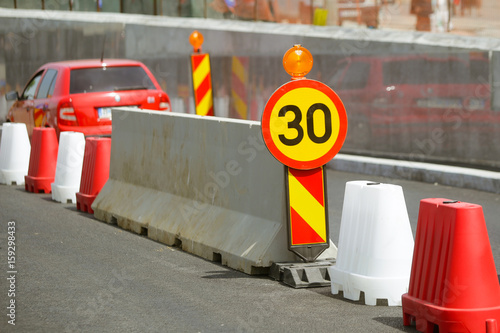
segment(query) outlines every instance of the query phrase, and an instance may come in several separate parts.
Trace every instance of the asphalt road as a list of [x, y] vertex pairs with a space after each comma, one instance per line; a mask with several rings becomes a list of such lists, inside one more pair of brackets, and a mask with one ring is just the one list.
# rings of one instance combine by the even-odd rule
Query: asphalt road
[[[403, 327], [402, 307], [370, 306], [331, 295], [329, 287], [322, 288], [294, 289], [266, 277], [253, 277], [150, 240], [96, 220], [91, 215], [77, 211], [75, 205], [57, 203], [51, 200], [51, 195], [26, 193], [24, 187], [0, 185], [0, 305], [0, 332], [402, 332], [417, 332], [413, 327]], [[328, 170], [328, 186], [331, 238], [337, 244], [345, 182], [352, 180], [370, 180], [402, 185], [414, 234], [415, 232], [419, 201], [424, 198], [441, 197], [479, 204], [483, 207], [497, 268], [500, 261], [500, 195], [463, 189], [347, 173]], [[7, 241], [13, 230], [15, 226], [15, 274], [9, 273]], [[9, 324], [9, 305], [15, 299], [15, 327]], [[13, 275], [15, 280], [7, 280]]]

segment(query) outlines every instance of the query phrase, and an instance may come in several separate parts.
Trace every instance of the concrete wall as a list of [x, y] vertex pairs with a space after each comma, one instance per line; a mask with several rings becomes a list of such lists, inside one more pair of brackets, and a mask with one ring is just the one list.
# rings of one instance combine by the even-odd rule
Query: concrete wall
[[[500, 138], [500, 40], [491, 38], [465, 37], [453, 35], [298, 25], [286, 25], [273, 23], [134, 15], [3, 9], [0, 14], [0, 73], [5, 72], [5, 79], [12, 89], [22, 90], [24, 85], [36, 68], [45, 62], [77, 58], [100, 58], [104, 46], [104, 57], [120, 57], [137, 59], [145, 62], [171, 97], [174, 111], [184, 113], [193, 112], [189, 58], [192, 48], [188, 41], [190, 33], [197, 28], [205, 37], [203, 51], [211, 53], [216, 115], [227, 117], [240, 117], [235, 110], [234, 85], [232, 68], [234, 55], [245, 61], [246, 86], [243, 98], [246, 103], [246, 119], [259, 120], [266, 102], [275, 89], [290, 79], [282, 67], [281, 60], [286, 50], [296, 43], [305, 45], [314, 56], [314, 67], [308, 77], [330, 84], [337, 60], [359, 56], [382, 57], [417, 54], [446, 58], [454, 57], [471, 66], [478, 55], [484, 59], [484, 69], [470, 72], [470, 79], [479, 84], [461, 97], [465, 100], [480, 98], [490, 105], [475, 119], [478, 113], [465, 107], [453, 110], [442, 109], [439, 114], [429, 114], [417, 123], [405, 123], [399, 116], [402, 106], [394, 105], [382, 116], [391, 116], [381, 123], [379, 111], [375, 111], [370, 103], [360, 104], [339, 94], [344, 101], [349, 119], [349, 131], [342, 152], [410, 160], [470, 165], [496, 169], [500, 169], [500, 147], [497, 143]], [[422, 90], [423, 97], [433, 94], [428, 87]], [[442, 71], [439, 76], [450, 75]]]

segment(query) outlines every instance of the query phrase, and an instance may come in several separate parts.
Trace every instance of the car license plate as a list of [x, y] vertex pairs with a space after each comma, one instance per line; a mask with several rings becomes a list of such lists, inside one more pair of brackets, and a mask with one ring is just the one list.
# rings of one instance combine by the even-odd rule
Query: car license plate
[[102, 107], [104, 108], [97, 108], [98, 114], [99, 119], [111, 119], [112, 117], [112, 115], [111, 108], [107, 107]]

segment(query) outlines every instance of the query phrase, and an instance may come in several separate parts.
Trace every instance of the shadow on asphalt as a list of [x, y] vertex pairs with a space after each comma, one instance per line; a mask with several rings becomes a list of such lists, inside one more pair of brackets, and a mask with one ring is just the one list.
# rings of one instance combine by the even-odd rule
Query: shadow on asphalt
[[210, 271], [206, 272], [208, 274], [201, 277], [207, 279], [234, 279], [241, 278], [252, 279], [259, 278], [259, 276], [251, 276], [241, 272], [233, 270], [228, 268], [227, 270], [214, 271]]
[[373, 320], [390, 327], [393, 328], [398, 329], [402, 332], [418, 332], [413, 324], [413, 326], [403, 326], [403, 318], [401, 317], [374, 317]]
[[[360, 293], [360, 297], [359, 301], [354, 301], [347, 299], [343, 297], [343, 292], [341, 291], [336, 295], [332, 295], [330, 287], [324, 287], [320, 288], [310, 288], [309, 290], [329, 298], [333, 298], [338, 300], [344, 302], [361, 306], [365, 306], [365, 299], [363, 291]], [[403, 326], [403, 320], [402, 316], [394, 317], [376, 317], [372, 319], [376, 321], [389, 327], [397, 329], [403, 332], [418, 332], [414, 326]], [[379, 299], [376, 306], [384, 307], [388, 306], [387, 300]]]

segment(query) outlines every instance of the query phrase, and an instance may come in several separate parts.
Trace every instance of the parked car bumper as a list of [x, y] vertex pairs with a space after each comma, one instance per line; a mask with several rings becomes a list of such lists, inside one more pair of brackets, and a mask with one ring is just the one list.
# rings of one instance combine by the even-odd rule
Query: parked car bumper
[[73, 126], [59, 125], [59, 132], [70, 131], [83, 133], [86, 137], [89, 136], [111, 136], [112, 129], [112, 125], [88, 126]]

